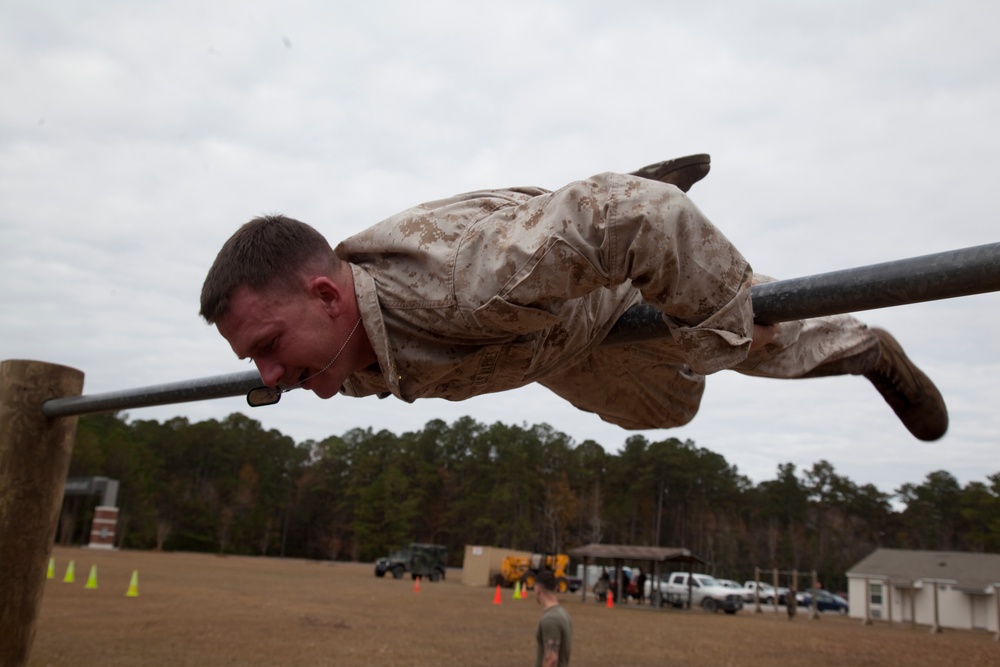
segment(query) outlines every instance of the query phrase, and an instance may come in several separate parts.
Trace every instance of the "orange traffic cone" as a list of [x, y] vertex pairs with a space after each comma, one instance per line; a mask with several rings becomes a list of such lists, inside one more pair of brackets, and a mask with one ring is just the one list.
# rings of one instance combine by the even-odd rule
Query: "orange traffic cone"
[[607, 596], [607, 602], [606, 607], [610, 609], [614, 607], [613, 595], [611, 591], [608, 591]]
[[420, 591], [420, 577], [419, 575], [415, 577], [414, 590], [414, 592], [419, 593]]
[[492, 604], [498, 605], [502, 604], [501, 587], [499, 584], [496, 587], [494, 599]]

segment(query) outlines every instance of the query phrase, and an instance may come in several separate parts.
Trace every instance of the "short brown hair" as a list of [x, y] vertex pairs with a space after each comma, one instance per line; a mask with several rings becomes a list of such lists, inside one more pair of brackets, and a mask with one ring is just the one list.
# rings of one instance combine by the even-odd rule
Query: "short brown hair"
[[327, 240], [311, 226], [283, 215], [268, 215], [255, 218], [241, 226], [223, 245], [207, 275], [202, 288], [200, 314], [210, 324], [215, 323], [229, 311], [231, 295], [241, 286], [260, 292], [274, 287], [292, 290], [298, 286], [298, 271], [312, 265], [321, 270], [336, 270], [339, 261]]
[[547, 591], [552, 592], [556, 592], [556, 578], [553, 571], [545, 569], [538, 572], [535, 581], [536, 585]]

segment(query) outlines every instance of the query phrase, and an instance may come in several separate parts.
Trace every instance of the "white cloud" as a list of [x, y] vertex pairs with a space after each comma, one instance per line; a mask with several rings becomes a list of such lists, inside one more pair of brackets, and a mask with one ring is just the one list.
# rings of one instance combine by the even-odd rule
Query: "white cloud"
[[[88, 392], [110, 391], [242, 370], [226, 343], [196, 317], [200, 283], [219, 246], [240, 223], [260, 213], [280, 211], [316, 225], [334, 241], [415, 203], [477, 188], [527, 184], [554, 187], [601, 170], [625, 170], [684, 153], [712, 152], [714, 171], [691, 194], [761, 271], [787, 278], [996, 241], [994, 182], [1000, 170], [1000, 137], [993, 128], [1000, 111], [1000, 50], [992, 34], [1000, 9], [982, 2], [675, 2], [423, 3], [219, 2], [14, 2], [0, 8], [0, 268], [0, 358], [37, 358], [84, 369]], [[822, 457], [853, 479], [887, 490], [945, 468], [965, 481], [996, 472], [994, 450], [1000, 423], [990, 403], [998, 388], [997, 296], [982, 296], [867, 313], [864, 318], [888, 327], [940, 385], [952, 408], [952, 430], [940, 444], [913, 441], [863, 378], [771, 382], [728, 374], [710, 378], [702, 413], [683, 430], [646, 432], [648, 438], [682, 437], [719, 452], [755, 480], [767, 479], [783, 461], [806, 467]], [[572, 409], [539, 387], [458, 403], [335, 399], [325, 403], [299, 391], [251, 416], [302, 441], [361, 427], [415, 430], [433, 418], [549, 424], [581, 441], [590, 437], [615, 450], [630, 434]], [[132, 411], [133, 418], [218, 417], [245, 408], [241, 398]]]

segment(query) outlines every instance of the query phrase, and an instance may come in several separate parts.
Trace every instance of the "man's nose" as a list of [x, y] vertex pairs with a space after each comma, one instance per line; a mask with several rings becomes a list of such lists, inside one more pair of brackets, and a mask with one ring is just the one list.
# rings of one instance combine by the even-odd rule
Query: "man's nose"
[[263, 384], [270, 387], [274, 387], [278, 385], [285, 373], [285, 367], [279, 363], [266, 360], [262, 360], [254, 359], [255, 363], [258, 369]]

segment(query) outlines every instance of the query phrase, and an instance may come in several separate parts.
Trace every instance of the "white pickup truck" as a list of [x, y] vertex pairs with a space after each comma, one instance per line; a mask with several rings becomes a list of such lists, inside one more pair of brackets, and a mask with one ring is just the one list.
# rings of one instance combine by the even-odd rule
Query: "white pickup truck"
[[720, 609], [729, 614], [736, 614], [743, 606], [743, 598], [738, 591], [722, 586], [711, 576], [698, 573], [690, 574], [690, 588], [688, 572], [674, 572], [659, 581], [659, 586], [662, 602], [684, 607], [688, 603], [689, 589], [691, 607], [699, 606], [706, 611], [713, 613]]

